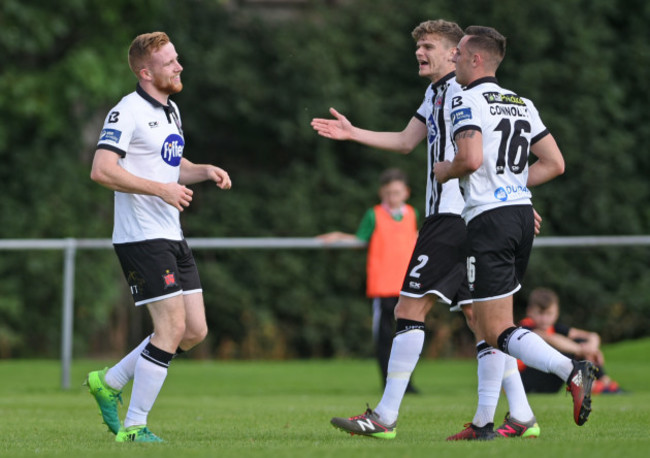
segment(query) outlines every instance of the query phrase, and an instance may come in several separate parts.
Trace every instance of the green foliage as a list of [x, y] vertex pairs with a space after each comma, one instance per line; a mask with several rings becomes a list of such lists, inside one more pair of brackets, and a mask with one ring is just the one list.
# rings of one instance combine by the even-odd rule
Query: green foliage
[[[650, 6], [641, 0], [552, 0], [547, 2], [444, 0], [435, 3], [358, 0], [349, 2], [314, 2], [288, 19], [276, 20], [258, 13], [265, 10], [220, 0], [116, 1], [86, 0], [32, 1], [4, 0], [0, 7], [0, 44], [5, 56], [0, 77], [0, 179], [2, 186], [0, 238], [110, 237], [112, 224], [112, 194], [87, 178], [97, 137], [107, 110], [136, 85], [126, 61], [126, 51], [135, 34], [163, 29], [172, 37], [184, 66], [184, 91], [175, 98], [182, 111], [189, 159], [217, 164], [229, 171], [235, 187], [226, 193], [209, 184], [196, 185], [192, 206], [182, 215], [187, 237], [310, 236], [333, 230], [354, 231], [364, 211], [376, 201], [377, 175], [388, 166], [402, 167], [411, 177], [412, 205], [424, 209], [425, 145], [406, 156], [377, 151], [357, 144], [331, 141], [317, 136], [308, 124], [313, 117], [325, 117], [333, 105], [356, 125], [373, 130], [402, 130], [418, 107], [428, 82], [418, 77], [411, 30], [424, 19], [442, 17], [467, 25], [481, 23], [496, 27], [509, 38], [508, 52], [498, 75], [502, 84], [533, 100], [565, 154], [567, 174], [534, 191], [534, 204], [544, 218], [542, 235], [641, 234], [649, 232], [650, 156], [642, 152], [650, 137], [646, 98], [650, 76], [650, 50], [646, 30]], [[204, 352], [225, 357], [278, 358], [371, 354], [369, 302], [363, 296], [365, 251], [235, 251], [197, 252], [212, 335]], [[639, 249], [535, 249], [516, 311], [522, 313], [526, 293], [540, 284], [559, 290], [565, 322], [597, 329], [607, 341], [647, 335], [650, 319], [646, 248]], [[62, 260], [59, 253], [3, 253], [0, 259], [0, 357], [58, 354]], [[78, 253], [75, 353], [106, 352], [137, 340], [149, 328], [143, 309], [133, 309], [113, 253]], [[456, 343], [466, 328], [437, 310], [433, 339], [453, 328]]]

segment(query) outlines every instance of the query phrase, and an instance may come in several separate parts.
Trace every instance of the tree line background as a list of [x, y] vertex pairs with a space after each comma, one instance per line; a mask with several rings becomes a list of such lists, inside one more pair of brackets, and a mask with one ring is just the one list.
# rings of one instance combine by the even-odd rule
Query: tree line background
[[[418, 107], [428, 82], [418, 77], [411, 30], [425, 19], [445, 18], [465, 25], [492, 25], [508, 38], [508, 53], [497, 75], [501, 84], [533, 100], [565, 155], [566, 175], [533, 191], [535, 208], [543, 215], [543, 236], [649, 234], [650, 117], [647, 112], [650, 74], [650, 3], [640, 0], [552, 0], [547, 2], [443, 0], [433, 2], [381, 0], [305, 1], [279, 16], [245, 1], [209, 0], [58, 0], [4, 0], [0, 6], [0, 187], [0, 238], [109, 238], [112, 230], [112, 193], [89, 180], [90, 167], [102, 122], [109, 109], [136, 86], [125, 59], [130, 42], [138, 33], [166, 30], [180, 55], [185, 89], [175, 97], [183, 117], [187, 158], [217, 164], [229, 171], [234, 189], [225, 193], [208, 184], [194, 185], [194, 203], [181, 215], [186, 237], [306, 237], [333, 230], [355, 231], [363, 212], [376, 202], [377, 178], [386, 167], [401, 167], [411, 176], [412, 204], [424, 212], [425, 144], [406, 157], [318, 137], [308, 123], [334, 106], [357, 125], [377, 130], [402, 130]], [[211, 331], [208, 341], [195, 351], [196, 356], [230, 358], [266, 358], [370, 356], [370, 303], [364, 296], [365, 250], [196, 250]], [[529, 290], [540, 285], [554, 288], [560, 294], [563, 322], [599, 331], [606, 342], [647, 336], [650, 325], [648, 247], [535, 249], [522, 291], [516, 295], [516, 316], [521, 318]], [[62, 254], [58, 251], [0, 252], [0, 357], [56, 357], [59, 352]], [[112, 251], [79, 251], [77, 257], [75, 316], [75, 355], [118, 355], [140, 340], [150, 326], [145, 310], [134, 308], [115, 256]], [[431, 315], [426, 356], [471, 355], [474, 347], [462, 317], [439, 305]]]

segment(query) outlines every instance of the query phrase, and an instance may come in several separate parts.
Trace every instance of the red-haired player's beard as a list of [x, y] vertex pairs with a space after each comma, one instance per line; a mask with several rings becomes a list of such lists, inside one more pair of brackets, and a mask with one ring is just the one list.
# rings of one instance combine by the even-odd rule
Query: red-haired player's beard
[[164, 93], [171, 95], [178, 93], [183, 89], [183, 85], [180, 79], [180, 75], [178, 75], [178, 79], [162, 78], [154, 77], [153, 84], [155, 88]]

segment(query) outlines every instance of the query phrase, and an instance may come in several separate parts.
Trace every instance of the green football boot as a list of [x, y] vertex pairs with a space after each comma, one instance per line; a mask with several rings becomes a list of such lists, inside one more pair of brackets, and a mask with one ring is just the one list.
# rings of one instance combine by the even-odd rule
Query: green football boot
[[115, 438], [116, 442], [163, 442], [163, 440], [150, 431], [148, 429], [146, 426], [132, 426], [132, 427], [120, 429]]
[[110, 387], [104, 382], [104, 377], [108, 368], [104, 368], [103, 370], [95, 371], [89, 373], [84, 384], [87, 386], [90, 393], [95, 399], [98, 405], [104, 422], [113, 434], [118, 434], [122, 426], [118, 414], [118, 401], [122, 404], [121, 392]]

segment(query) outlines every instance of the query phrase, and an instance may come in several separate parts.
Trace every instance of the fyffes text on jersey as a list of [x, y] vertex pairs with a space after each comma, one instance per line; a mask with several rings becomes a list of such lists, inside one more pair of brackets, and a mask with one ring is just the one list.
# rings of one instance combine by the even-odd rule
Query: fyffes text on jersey
[[161, 154], [163, 160], [168, 164], [175, 167], [179, 166], [183, 154], [184, 146], [184, 142], [183, 138], [179, 135], [175, 134], [170, 134], [165, 140], [162, 147]]

